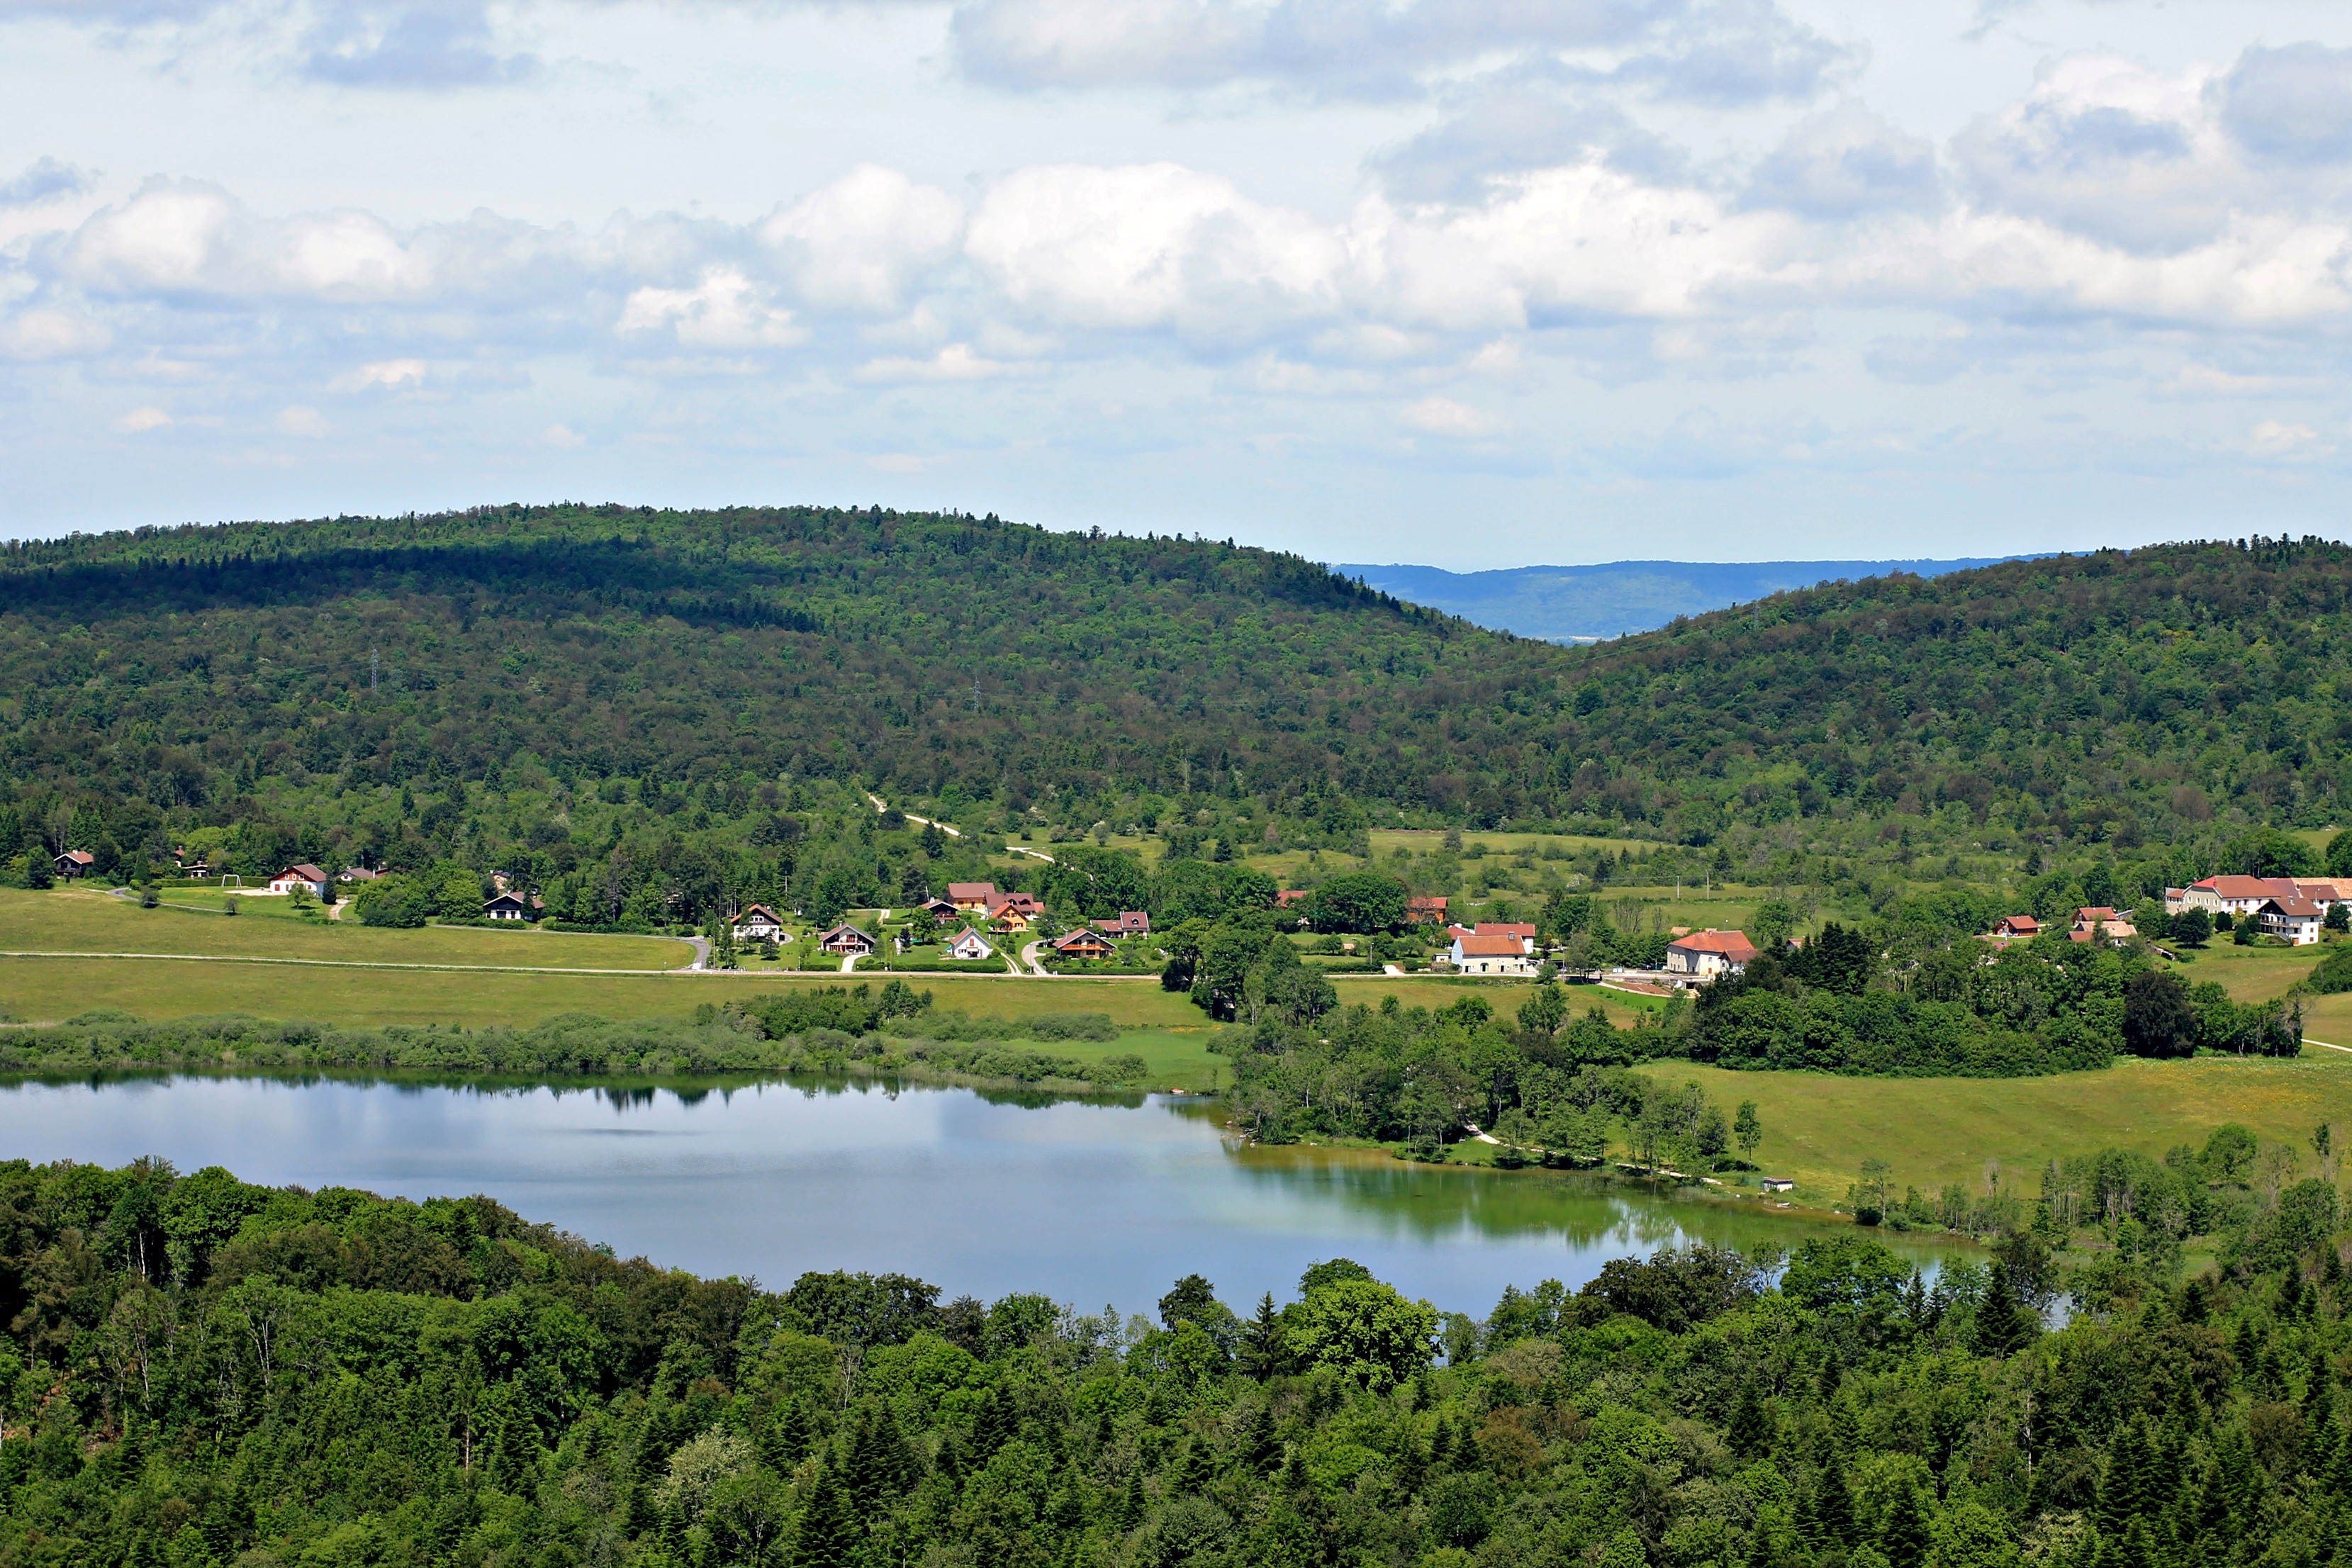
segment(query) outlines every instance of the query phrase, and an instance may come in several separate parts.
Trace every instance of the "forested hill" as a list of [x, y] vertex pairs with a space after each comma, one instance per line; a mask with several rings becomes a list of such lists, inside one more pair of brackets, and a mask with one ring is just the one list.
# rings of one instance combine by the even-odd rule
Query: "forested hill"
[[[1366, 589], [1296, 556], [1197, 541], [1061, 534], [970, 517], [795, 509], [692, 514], [565, 507], [493, 509], [446, 516], [146, 531], [10, 547], [0, 561], [0, 660], [8, 772], [54, 784], [102, 782], [185, 803], [259, 773], [331, 773], [348, 784], [495, 777], [524, 754], [562, 773], [662, 779], [825, 774], [934, 797], [1009, 791], [1018, 804], [1073, 788], [1297, 790], [1420, 800], [1463, 736], [1466, 765], [1513, 769], [1495, 733], [1537, 731], [1553, 686], [1554, 650], [1498, 637]], [[1507, 704], [1510, 688], [1541, 694], [1525, 713]]]
[[1578, 762], [1570, 801], [1703, 833], [1728, 820], [1809, 816], [1843, 801], [1860, 814], [1957, 812], [1962, 824], [1993, 817], [2060, 834], [2100, 824], [2171, 834], [2221, 815], [2283, 825], [2322, 826], [2352, 812], [2347, 740], [2352, 738], [2352, 550], [2332, 542], [2256, 539], [2017, 561], [1927, 580], [1896, 575], [1786, 594], [1579, 653], [1562, 752]]
[[1055, 823], [1202, 821], [1344, 845], [1369, 822], [1573, 821], [1688, 842], [1817, 814], [1933, 818], [1938, 832], [2069, 834], [2100, 822], [2156, 837], [2208, 820], [2315, 826], [2347, 813], [2352, 552], [2321, 542], [2183, 545], [2009, 563], [1928, 580], [1895, 575], [1790, 593], [1594, 648], [1567, 649], [1480, 630], [1286, 554], [1192, 539], [1064, 534], [967, 515], [796, 509], [688, 513], [571, 506], [113, 533], [0, 549], [0, 777], [27, 830], [88, 807], [113, 828], [109, 800], [227, 821], [265, 784], [321, 801], [355, 790], [502, 791], [516, 778], [633, 782], [633, 795], [740, 817], [743, 790], [782, 779], [828, 779], [978, 819], [1040, 808]]

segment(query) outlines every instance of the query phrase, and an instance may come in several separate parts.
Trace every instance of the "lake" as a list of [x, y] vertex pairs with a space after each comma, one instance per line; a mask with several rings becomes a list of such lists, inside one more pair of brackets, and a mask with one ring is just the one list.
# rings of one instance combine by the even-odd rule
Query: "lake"
[[[0, 1157], [122, 1163], [145, 1154], [167, 1157], [183, 1173], [218, 1163], [250, 1183], [352, 1186], [415, 1198], [478, 1193], [621, 1252], [710, 1275], [745, 1274], [779, 1288], [808, 1269], [899, 1270], [984, 1300], [1033, 1289], [1087, 1310], [1149, 1310], [1175, 1278], [1197, 1270], [1244, 1312], [1264, 1290], [1286, 1300], [1308, 1263], [1343, 1255], [1440, 1308], [1484, 1317], [1507, 1284], [1589, 1280], [1605, 1260], [1688, 1239], [1793, 1247], [1819, 1228], [1735, 1204], [1658, 1195], [1588, 1175], [1413, 1165], [1364, 1152], [1242, 1146], [1223, 1134], [1213, 1102], [1157, 1096], [1138, 1103], [1025, 1100], [964, 1089], [835, 1080], [765, 1080], [719, 1087], [488, 1087], [358, 1079], [176, 1075], [69, 1082], [0, 1082]], [[1938, 1249], [1913, 1242], [1908, 1251], [1926, 1265]]]

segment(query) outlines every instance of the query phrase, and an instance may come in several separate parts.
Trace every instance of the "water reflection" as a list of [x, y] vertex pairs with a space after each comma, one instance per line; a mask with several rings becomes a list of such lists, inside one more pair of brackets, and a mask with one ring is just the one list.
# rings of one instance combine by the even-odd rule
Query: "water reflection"
[[524, 1214], [670, 1265], [784, 1283], [806, 1268], [901, 1269], [984, 1298], [1031, 1289], [1078, 1304], [1147, 1310], [1175, 1277], [1198, 1269], [1244, 1307], [1266, 1289], [1284, 1297], [1307, 1264], [1343, 1253], [1440, 1307], [1484, 1315], [1505, 1285], [1591, 1279], [1605, 1259], [1696, 1237], [1738, 1247], [1796, 1245], [1811, 1228], [1765, 1212], [1557, 1172], [1507, 1173], [1409, 1165], [1371, 1152], [1243, 1146], [1223, 1135], [1213, 1106], [1196, 1100], [1133, 1096], [1082, 1100], [829, 1079], [492, 1084], [330, 1074], [104, 1076], [0, 1084], [0, 1156], [110, 1163], [159, 1153], [186, 1171], [221, 1163], [252, 1182], [354, 1185], [413, 1197], [486, 1192]]

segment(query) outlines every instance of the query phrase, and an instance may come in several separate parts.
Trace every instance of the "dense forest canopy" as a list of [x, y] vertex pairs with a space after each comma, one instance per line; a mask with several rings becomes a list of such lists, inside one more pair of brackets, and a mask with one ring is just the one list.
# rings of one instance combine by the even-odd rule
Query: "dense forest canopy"
[[1678, 842], [1831, 811], [1958, 816], [1970, 826], [2156, 834], [2221, 813], [2279, 825], [2322, 823], [2348, 804], [2339, 684], [2350, 677], [2352, 552], [2319, 541], [2182, 545], [2022, 561], [1926, 580], [1899, 575], [1806, 590], [1588, 649], [1567, 649], [1486, 632], [1372, 591], [1295, 556], [1192, 539], [1055, 533], [985, 518], [815, 508], [679, 512], [570, 506], [144, 531], [6, 546], [0, 558], [0, 769], [15, 785], [137, 796], [161, 808], [214, 806], [270, 776], [333, 789], [505, 781], [520, 769], [665, 784], [801, 775], [856, 782], [964, 811], [1088, 797], [1240, 795], [1303, 823], [1601, 821]]
[[[1200, 1275], [1177, 1277], [1150, 1316], [1083, 1312], [1036, 1293], [955, 1300], [919, 1279], [810, 1270], [782, 1290], [628, 1260], [480, 1197], [409, 1203], [348, 1189], [259, 1188], [218, 1169], [0, 1165], [0, 1563], [14, 1568], [1298, 1568], [1338, 1563], [1398, 1568], [1991, 1568], [2228, 1563], [2339, 1568], [2352, 1546], [2352, 1455], [2342, 1417], [2347, 1299], [2333, 1187], [2314, 1179], [2281, 1187], [2244, 1129], [2225, 1127], [2162, 1164], [2107, 1151], [1979, 1258], [1950, 1259], [1931, 1281], [1852, 1230], [1746, 1255], [1703, 1246], [1613, 1261], [1574, 1293], [1555, 1280], [1507, 1290], [1482, 1320], [1410, 1299], [1345, 1258], [1309, 1267], [1290, 1300], [1225, 1303]], [[2207, 1229], [2220, 1266], [2184, 1276], [2178, 1231]]]

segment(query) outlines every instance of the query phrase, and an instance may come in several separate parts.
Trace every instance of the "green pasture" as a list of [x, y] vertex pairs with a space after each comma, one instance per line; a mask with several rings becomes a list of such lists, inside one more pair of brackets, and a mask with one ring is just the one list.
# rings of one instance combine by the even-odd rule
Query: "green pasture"
[[1670, 1082], [1695, 1081], [1728, 1110], [1748, 1099], [1756, 1101], [1766, 1134], [1755, 1159], [1766, 1173], [1798, 1181], [1797, 1199], [1818, 1205], [1840, 1201], [1867, 1159], [1886, 1161], [1897, 1191], [1909, 1184], [1928, 1192], [1956, 1180], [1980, 1193], [1989, 1165], [2030, 1202], [2037, 1194], [2045, 1160], [2119, 1146], [2159, 1160], [2174, 1145], [2202, 1142], [2214, 1127], [2232, 1121], [2312, 1160], [2307, 1140], [2321, 1122], [2352, 1128], [2352, 1057], [2314, 1051], [2296, 1060], [2203, 1057], [2166, 1062], [2125, 1058], [2105, 1070], [2017, 1079], [1844, 1078], [1808, 1073], [1730, 1071], [1676, 1061], [1650, 1063], [1639, 1070]]
[[[54, 952], [136, 952], [374, 963], [651, 970], [682, 968], [693, 961], [691, 946], [674, 939], [433, 926], [411, 930], [369, 928], [347, 919], [331, 922], [241, 910], [237, 917], [168, 905], [147, 910], [134, 901], [87, 889], [62, 889], [40, 893], [0, 889], [0, 951]], [[289, 900], [272, 898], [248, 900], [250, 905], [286, 907]]]

